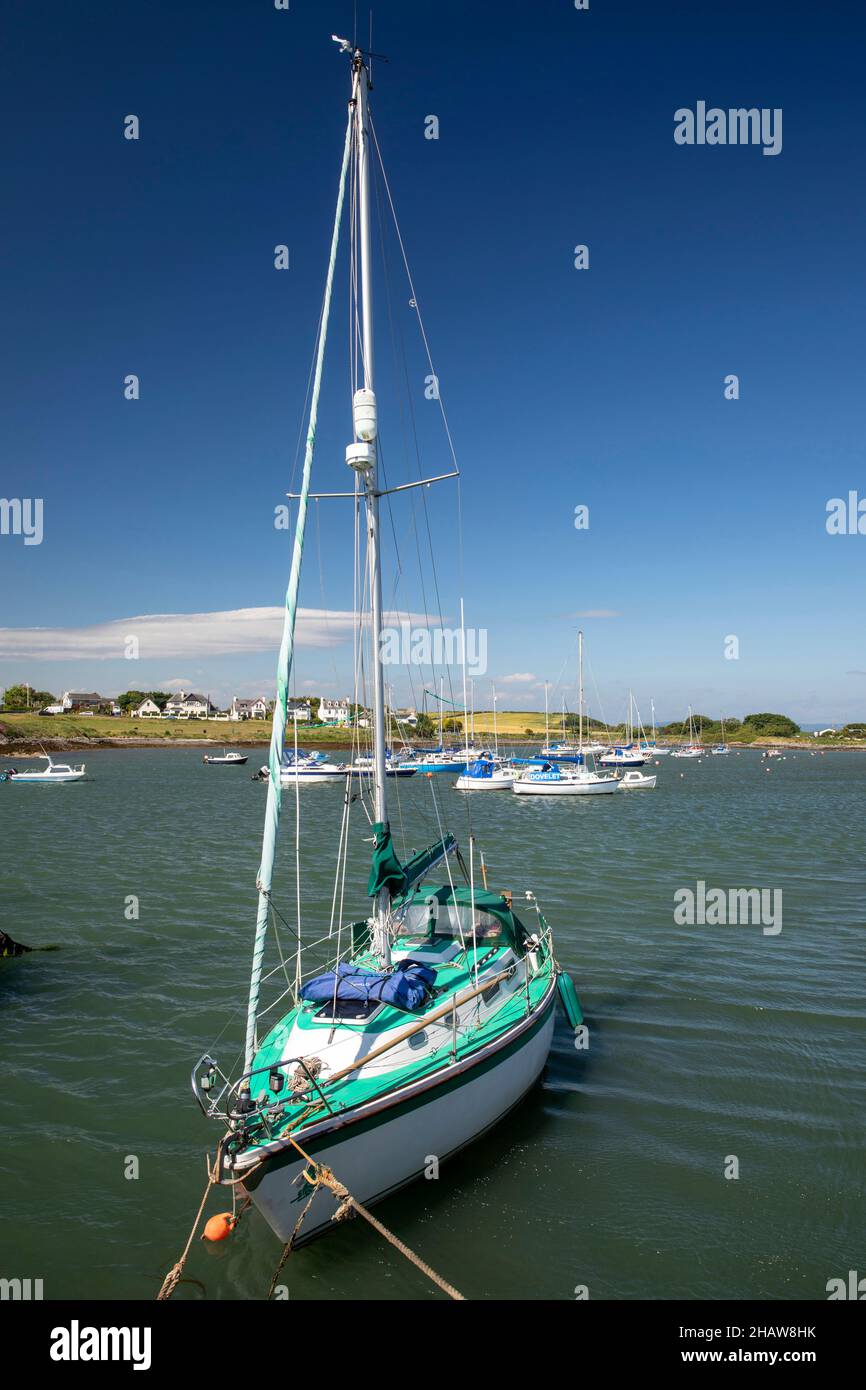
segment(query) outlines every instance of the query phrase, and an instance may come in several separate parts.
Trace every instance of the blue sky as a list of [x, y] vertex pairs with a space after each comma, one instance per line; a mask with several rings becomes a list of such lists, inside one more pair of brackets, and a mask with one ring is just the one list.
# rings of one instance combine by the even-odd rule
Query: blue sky
[[[620, 718], [629, 686], [668, 719], [692, 705], [710, 714], [779, 708], [806, 722], [866, 716], [862, 595], [866, 537], [827, 535], [826, 502], [856, 489], [864, 496], [863, 19], [848, 5], [733, 3], [720, 7], [552, 0], [534, 4], [378, 1], [373, 46], [391, 59], [376, 66], [373, 111], [461, 466], [462, 548], [453, 482], [427, 495], [445, 622], [457, 623], [462, 590], [469, 624], [488, 631], [488, 667], [476, 699], [489, 707], [493, 680], [504, 708], [542, 707], [542, 681], [563, 682], [573, 708], [575, 628], [586, 631], [592, 711]], [[280, 605], [288, 569], [289, 539], [272, 521], [292, 477], [330, 232], [348, 89], [347, 65], [328, 37], [353, 31], [352, 0], [294, 0], [287, 14], [266, 1], [161, 3], [144, 6], [11, 4], [2, 90], [4, 140], [2, 496], [45, 499], [42, 544], [0, 534], [0, 682], [114, 691], [181, 684], [225, 698], [272, 688], [274, 659], [267, 614], [249, 616], [249, 652], [228, 651], [221, 618], [148, 625], [139, 662], [124, 661], [116, 644], [139, 615], [213, 615]], [[346, 503], [323, 503], [309, 530], [301, 601], [338, 616], [309, 620], [295, 687], [342, 694], [351, 688], [352, 518]], [[391, 315], [406, 343], [407, 388], [394, 364], [384, 285], [377, 300], [378, 388], [389, 482], [417, 477], [415, 456], [404, 448], [400, 409], [414, 410], [427, 474], [450, 466], [390, 237]], [[772, 158], [753, 146], [677, 146], [673, 112], [697, 104], [783, 109], [783, 151]], [[339, 277], [314, 479], [323, 491], [347, 487], [346, 283]], [[416, 496], [393, 505], [402, 577], [389, 559], [385, 604], [419, 613], [424, 607], [415, 551]], [[430, 681], [392, 672], [398, 702]], [[141, 400], [123, 400], [123, 378], [140, 375]], [[291, 270], [274, 271], [275, 244], [290, 246]], [[574, 270], [575, 244], [590, 246], [590, 270]], [[122, 138], [127, 113], [141, 118], [140, 140]], [[728, 373], [740, 377], [740, 400], [723, 398]], [[574, 529], [576, 505], [589, 506], [589, 530]], [[439, 140], [423, 138], [427, 115], [439, 116]], [[726, 636], [739, 638], [739, 659], [724, 658]]]

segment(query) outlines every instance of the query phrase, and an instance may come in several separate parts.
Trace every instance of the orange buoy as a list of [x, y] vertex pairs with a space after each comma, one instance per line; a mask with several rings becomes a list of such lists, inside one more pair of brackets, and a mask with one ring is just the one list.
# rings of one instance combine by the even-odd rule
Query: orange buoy
[[427, 778], [432, 778], [433, 774], [432, 772], [428, 771], [425, 774]]
[[206, 1222], [202, 1238], [212, 1242], [218, 1242], [224, 1240], [231, 1234], [234, 1223], [231, 1212], [224, 1212], [213, 1216]]

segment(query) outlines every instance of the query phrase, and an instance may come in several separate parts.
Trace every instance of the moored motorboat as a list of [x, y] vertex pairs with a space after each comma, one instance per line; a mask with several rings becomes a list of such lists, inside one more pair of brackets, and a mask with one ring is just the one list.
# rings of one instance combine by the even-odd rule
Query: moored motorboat
[[233, 750], [228, 751], [224, 751], [222, 755], [212, 755], [206, 754], [203, 758], [203, 763], [207, 765], [226, 766], [240, 766], [246, 764], [248, 760], [248, 755], [243, 755]]
[[6, 779], [11, 782], [25, 784], [63, 784], [81, 781], [86, 776], [86, 764], [75, 766], [63, 763], [55, 763], [47, 753], [43, 757], [48, 766], [41, 770], [23, 770], [12, 769], [6, 772]]
[[657, 778], [655, 774], [644, 774], [637, 770], [629, 770], [622, 773], [618, 780], [618, 786], [621, 791], [645, 789], [643, 790], [655, 789]]

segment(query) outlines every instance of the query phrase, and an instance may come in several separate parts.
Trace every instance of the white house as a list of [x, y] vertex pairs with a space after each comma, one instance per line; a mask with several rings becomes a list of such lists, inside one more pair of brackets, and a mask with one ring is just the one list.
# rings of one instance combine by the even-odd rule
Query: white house
[[130, 710], [130, 714], [134, 718], [162, 717], [162, 712], [154, 701], [150, 697], [146, 697], [139, 706], [135, 707]]
[[310, 702], [302, 699], [290, 699], [287, 704], [287, 713], [289, 718], [293, 718], [297, 722], [309, 722], [311, 718], [311, 707]]
[[182, 692], [172, 697], [166, 704], [164, 714], [181, 718], [207, 718], [217, 710], [207, 697], [191, 692]]
[[319, 718], [321, 722], [339, 725], [348, 725], [350, 721], [350, 711], [351, 707], [349, 699], [345, 697], [340, 699], [330, 699], [323, 697], [320, 702], [319, 711]]
[[254, 699], [243, 699], [235, 696], [232, 701], [230, 716], [232, 720], [259, 719], [267, 718], [267, 703], [263, 697], [258, 697]]

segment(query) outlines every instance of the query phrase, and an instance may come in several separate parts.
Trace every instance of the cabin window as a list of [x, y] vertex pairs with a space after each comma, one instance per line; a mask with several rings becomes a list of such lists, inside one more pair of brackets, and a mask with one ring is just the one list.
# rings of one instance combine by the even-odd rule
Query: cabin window
[[[435, 937], [460, 938], [461, 934], [466, 941], [473, 939], [473, 912], [469, 905], [451, 903], [443, 905], [434, 898], [429, 901], [417, 900], [407, 907], [401, 922], [400, 934], [409, 938], [431, 939]], [[495, 914], [476, 908], [474, 915], [474, 935], [477, 940], [497, 944], [509, 941], [509, 936], [503, 924]]]

